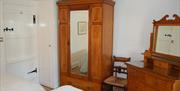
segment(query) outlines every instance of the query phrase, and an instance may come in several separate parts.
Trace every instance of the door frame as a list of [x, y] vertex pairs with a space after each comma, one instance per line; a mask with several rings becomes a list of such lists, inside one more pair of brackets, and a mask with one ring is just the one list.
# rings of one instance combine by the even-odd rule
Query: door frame
[[[6, 61], [2, 61], [5, 60], [5, 56], [3, 55], [5, 55], [4, 51], [5, 53], [5, 48], [4, 43], [5, 39], [4, 35], [5, 37], [3, 30], [3, 0], [0, 0], [0, 10], [1, 8], [0, 13], [0, 29], [1, 37], [3, 38], [3, 42], [0, 42], [0, 53], [1, 51], [0, 56], [0, 58], [1, 62], [0, 60], [1, 64], [1, 72], [3, 72], [4, 74], [5, 70], [5, 64], [4, 66], [5, 62]], [[2, 71], [2, 69], [3, 69], [3, 70]]]

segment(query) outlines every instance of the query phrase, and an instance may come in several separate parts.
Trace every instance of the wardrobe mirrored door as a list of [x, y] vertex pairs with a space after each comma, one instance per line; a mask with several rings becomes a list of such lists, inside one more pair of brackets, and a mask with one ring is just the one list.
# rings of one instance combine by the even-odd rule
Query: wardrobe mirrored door
[[71, 51], [71, 73], [80, 75], [87, 76], [88, 74], [88, 39], [89, 41], [88, 36], [88, 28], [89, 30], [88, 24], [89, 18], [88, 14], [89, 16], [89, 11], [87, 10], [74, 10], [76, 11], [71, 11], [70, 14], [70, 39], [71, 43], [70, 41]]

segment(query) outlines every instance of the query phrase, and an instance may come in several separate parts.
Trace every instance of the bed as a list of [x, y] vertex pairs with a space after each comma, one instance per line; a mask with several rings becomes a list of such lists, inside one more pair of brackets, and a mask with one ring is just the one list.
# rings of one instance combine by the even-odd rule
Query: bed
[[30, 81], [23, 79], [15, 76], [5, 75], [7, 76], [3, 76], [3, 79], [1, 76], [0, 83], [0, 91], [45, 91], [41, 85], [36, 83], [34, 83]]
[[84, 91], [82, 90], [69, 85], [64, 85], [66, 86], [62, 86], [54, 90], [51, 91]]
[[[0, 91], [45, 91], [45, 90], [40, 84], [34, 83], [25, 79], [17, 77], [18, 76], [15, 76], [7, 75], [3, 76], [1, 74], [0, 79], [1, 77], [0, 82]], [[54, 90], [51, 91], [84, 91], [82, 90], [69, 85], [64, 85], [66, 86], [62, 86]]]

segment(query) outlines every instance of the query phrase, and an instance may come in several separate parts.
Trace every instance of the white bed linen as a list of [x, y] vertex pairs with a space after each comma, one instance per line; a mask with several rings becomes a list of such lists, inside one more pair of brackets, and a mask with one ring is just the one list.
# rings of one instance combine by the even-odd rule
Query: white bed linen
[[0, 80], [0, 86], [1, 84], [0, 91], [45, 91], [42, 86], [36, 83], [34, 83], [30, 81], [20, 78], [13, 76], [7, 75], [2, 77], [4, 78]]
[[54, 90], [51, 91], [84, 91], [82, 90], [69, 85], [64, 85], [66, 86], [62, 86]]

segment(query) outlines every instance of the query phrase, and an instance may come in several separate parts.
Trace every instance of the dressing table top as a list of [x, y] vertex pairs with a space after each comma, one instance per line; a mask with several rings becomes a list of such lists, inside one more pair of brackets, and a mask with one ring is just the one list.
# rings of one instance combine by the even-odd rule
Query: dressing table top
[[166, 77], [173, 80], [180, 80], [180, 71], [173, 69], [169, 70], [165, 70], [161, 68], [155, 67], [152, 65], [148, 65], [146, 66], [143, 61], [136, 61], [132, 62], [127, 62], [126, 64], [129, 66], [133, 67], [137, 69], [139, 69], [143, 71], [150, 72], [157, 74], [161, 76]]

